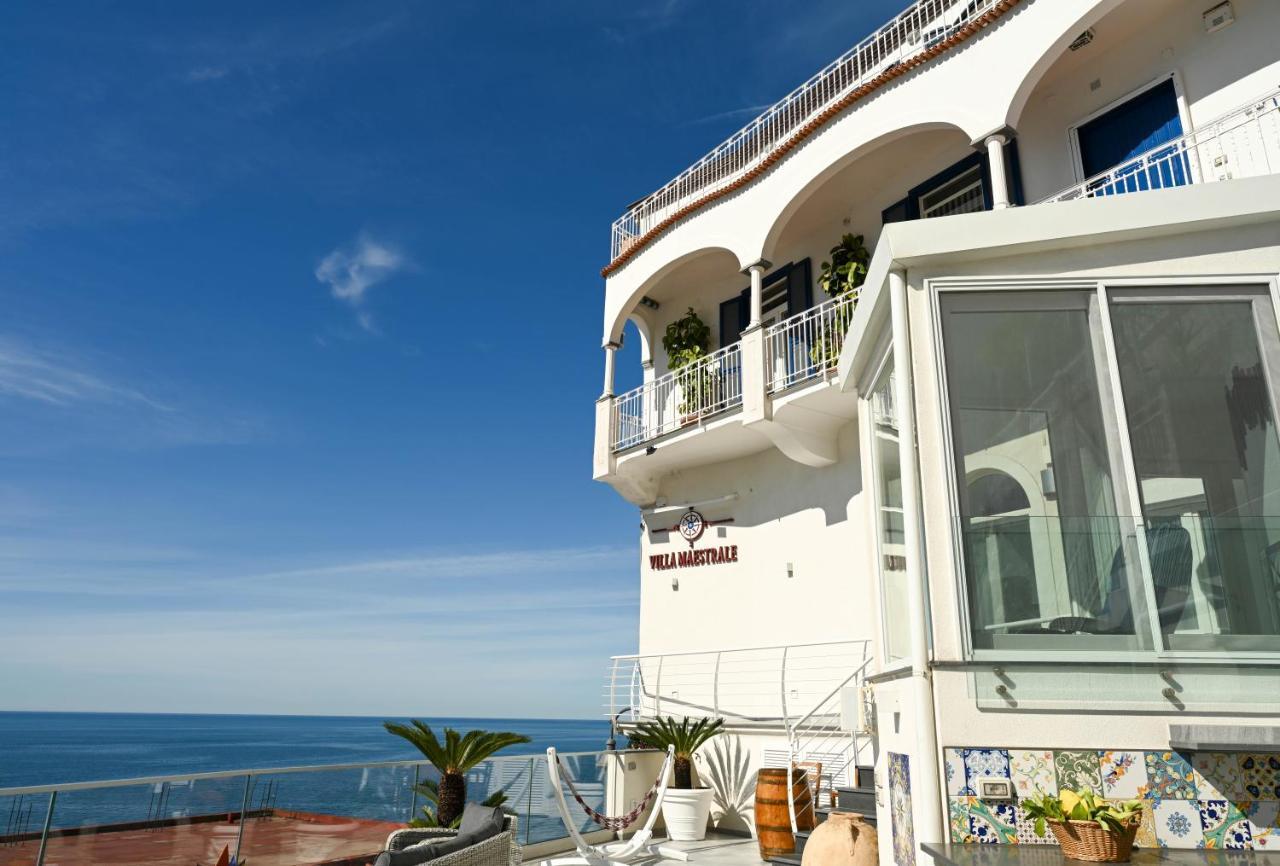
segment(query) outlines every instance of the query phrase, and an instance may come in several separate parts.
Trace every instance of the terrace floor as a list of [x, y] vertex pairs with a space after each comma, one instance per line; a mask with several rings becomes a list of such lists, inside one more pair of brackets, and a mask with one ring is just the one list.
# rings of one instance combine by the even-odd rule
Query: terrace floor
[[[744, 836], [709, 834], [705, 840], [700, 842], [670, 842], [660, 840], [664, 844], [690, 853], [689, 863], [695, 866], [761, 866], [758, 846], [755, 840]], [[681, 866], [681, 861], [662, 859], [656, 860], [644, 861], [644, 866]], [[536, 866], [543, 866], [546, 861], [536, 861]]]
[[[215, 864], [225, 845], [234, 853], [240, 825], [222, 820], [50, 837], [44, 861], [45, 866], [192, 866]], [[297, 813], [280, 813], [246, 822], [243, 844], [244, 866], [363, 866], [376, 858], [390, 832], [403, 826], [398, 823]], [[32, 866], [36, 861], [39, 840], [0, 846], [0, 866]]]

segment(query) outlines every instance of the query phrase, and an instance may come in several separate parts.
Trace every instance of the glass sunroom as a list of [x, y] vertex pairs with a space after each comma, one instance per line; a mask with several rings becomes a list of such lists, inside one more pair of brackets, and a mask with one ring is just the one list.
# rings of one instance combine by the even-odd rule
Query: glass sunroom
[[962, 563], [968, 638], [976, 656], [1023, 658], [1041, 651], [1103, 653], [1109, 657], [1214, 657], [1280, 653], [1280, 438], [1276, 426], [1275, 375], [1280, 369], [1280, 337], [1271, 285], [1184, 283], [1041, 289], [959, 289], [939, 291], [937, 312], [953, 481], [957, 546]]

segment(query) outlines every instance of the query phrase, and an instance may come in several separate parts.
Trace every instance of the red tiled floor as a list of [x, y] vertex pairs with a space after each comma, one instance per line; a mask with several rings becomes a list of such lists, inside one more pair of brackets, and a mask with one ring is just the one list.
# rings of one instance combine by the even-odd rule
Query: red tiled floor
[[[49, 841], [44, 866], [192, 866], [215, 863], [224, 846], [235, 850], [239, 824], [220, 821], [53, 837]], [[315, 866], [319, 864], [358, 864], [372, 861], [390, 832], [404, 825], [394, 823], [300, 813], [280, 813], [275, 816], [249, 820], [245, 827], [243, 849], [245, 866]], [[0, 866], [33, 866], [39, 846], [38, 839], [17, 845], [0, 845]]]

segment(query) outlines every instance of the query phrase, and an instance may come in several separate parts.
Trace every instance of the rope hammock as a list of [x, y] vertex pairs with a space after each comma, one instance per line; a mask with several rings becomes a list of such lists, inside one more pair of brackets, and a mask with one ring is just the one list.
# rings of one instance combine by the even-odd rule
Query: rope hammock
[[627, 829], [636, 822], [656, 796], [662, 782], [667, 776], [669, 760], [664, 762], [657, 778], [635, 808], [622, 816], [608, 816], [591, 807], [577, 789], [563, 762], [556, 754], [555, 761], [563, 772], [563, 780], [573, 797], [593, 822], [605, 829], [618, 831]]
[[[688, 861], [689, 853], [653, 841], [653, 828], [668, 787], [667, 779], [674, 761], [674, 747], [669, 746], [665, 759], [654, 783], [635, 808], [625, 815], [611, 816], [599, 812], [588, 804], [565, 769], [553, 746], [547, 750], [547, 768], [556, 805], [567, 832], [576, 847], [576, 854], [546, 860], [543, 866], [627, 866], [640, 858]], [[583, 838], [579, 821], [574, 819], [561, 785], [562, 774], [565, 786], [593, 822], [606, 830], [617, 832], [626, 830], [638, 822], [641, 814], [649, 808], [649, 817], [628, 839], [592, 846]]]

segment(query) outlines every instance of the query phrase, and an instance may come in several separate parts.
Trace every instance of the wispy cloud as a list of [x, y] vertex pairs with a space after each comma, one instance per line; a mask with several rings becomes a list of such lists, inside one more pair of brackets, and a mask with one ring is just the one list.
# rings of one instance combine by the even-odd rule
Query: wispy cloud
[[333, 250], [322, 259], [315, 269], [315, 276], [318, 281], [328, 286], [332, 297], [348, 304], [356, 310], [357, 320], [366, 331], [374, 330], [372, 317], [362, 308], [368, 291], [376, 285], [411, 267], [410, 260], [393, 245], [373, 238], [364, 232], [353, 243]]
[[139, 403], [158, 410], [169, 411], [166, 407], [135, 388], [109, 381], [90, 369], [79, 366], [63, 352], [55, 354], [10, 336], [0, 335], [0, 394], [64, 407], [76, 403]]
[[755, 117], [770, 107], [768, 103], [756, 105], [746, 106], [741, 108], [705, 115], [685, 121], [682, 125], [687, 126], [694, 126], [717, 122], [722, 120]]

